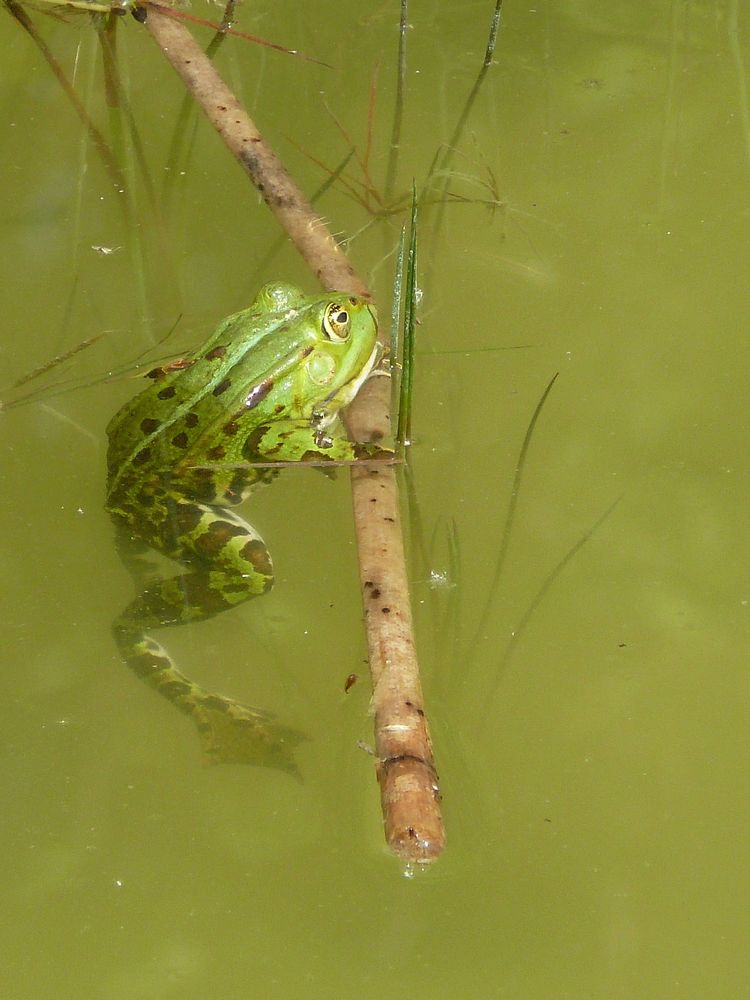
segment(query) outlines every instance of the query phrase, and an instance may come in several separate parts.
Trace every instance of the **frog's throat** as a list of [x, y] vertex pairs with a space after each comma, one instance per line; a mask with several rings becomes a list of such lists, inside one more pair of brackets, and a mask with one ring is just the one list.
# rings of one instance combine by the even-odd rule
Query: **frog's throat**
[[381, 352], [381, 345], [376, 341], [370, 356], [365, 364], [355, 376], [329, 395], [325, 402], [329, 403], [335, 400], [336, 408], [327, 412], [325, 420], [319, 426], [324, 427], [333, 422], [336, 418], [339, 409], [349, 404], [355, 397], [370, 374]]

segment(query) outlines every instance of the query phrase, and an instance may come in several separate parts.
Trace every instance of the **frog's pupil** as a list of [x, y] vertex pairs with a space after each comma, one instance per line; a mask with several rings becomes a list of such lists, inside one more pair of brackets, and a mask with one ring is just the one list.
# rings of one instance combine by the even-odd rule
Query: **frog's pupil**
[[348, 327], [350, 319], [349, 313], [346, 308], [337, 303], [328, 305], [323, 321], [323, 332], [329, 339], [344, 340], [348, 335]]

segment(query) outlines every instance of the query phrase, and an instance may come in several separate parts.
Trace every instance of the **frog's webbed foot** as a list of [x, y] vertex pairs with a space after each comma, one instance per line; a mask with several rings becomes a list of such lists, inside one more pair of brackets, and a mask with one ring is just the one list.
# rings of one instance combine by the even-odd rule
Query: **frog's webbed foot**
[[190, 713], [196, 724], [207, 763], [214, 764], [237, 763], [277, 768], [301, 780], [300, 773], [293, 756], [296, 747], [309, 739], [306, 735], [282, 724], [266, 712], [245, 706], [226, 698], [209, 694], [197, 699]]
[[197, 727], [206, 761], [210, 763], [239, 763], [277, 768], [295, 777], [300, 777], [293, 754], [296, 747], [308, 739], [305, 735], [279, 722], [267, 712], [247, 706], [227, 697], [208, 691], [177, 670], [168, 653], [160, 644], [132, 625], [127, 614], [116, 622], [114, 633], [124, 659], [139, 678], [146, 682], [180, 711], [191, 718]]

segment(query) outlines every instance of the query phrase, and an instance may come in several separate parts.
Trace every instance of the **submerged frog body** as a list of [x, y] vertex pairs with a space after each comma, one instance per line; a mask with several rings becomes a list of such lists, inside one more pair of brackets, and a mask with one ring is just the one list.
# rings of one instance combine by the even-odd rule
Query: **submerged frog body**
[[156, 548], [185, 567], [179, 575], [151, 580], [113, 624], [119, 651], [134, 671], [195, 721], [206, 753], [211, 760], [265, 763], [295, 772], [291, 752], [302, 737], [258, 710], [205, 690], [178, 671], [165, 649], [147, 634], [152, 628], [203, 620], [268, 590], [272, 583], [272, 564], [267, 548], [254, 528], [230, 508], [242, 501], [255, 484], [269, 480], [276, 472], [272, 463], [304, 461], [349, 461], [381, 451], [346, 439], [337, 412], [353, 398], [369, 374], [378, 356], [376, 314], [371, 304], [341, 292], [310, 298], [288, 284], [265, 285], [249, 308], [224, 319], [207, 342], [182, 362], [149, 372], [151, 384], [117, 413], [109, 425], [107, 506], [125, 543]]

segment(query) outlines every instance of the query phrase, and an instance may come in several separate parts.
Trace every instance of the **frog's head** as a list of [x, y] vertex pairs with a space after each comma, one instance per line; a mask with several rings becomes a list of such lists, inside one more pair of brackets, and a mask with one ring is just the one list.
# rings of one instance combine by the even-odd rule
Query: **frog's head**
[[374, 306], [362, 299], [348, 294], [335, 292], [309, 302], [301, 312], [299, 322], [304, 325], [304, 342], [299, 363], [291, 374], [289, 399], [293, 414], [310, 420], [314, 417], [319, 426], [325, 426], [333, 420], [340, 409], [352, 400], [368, 376], [380, 353], [377, 337], [377, 314]]

